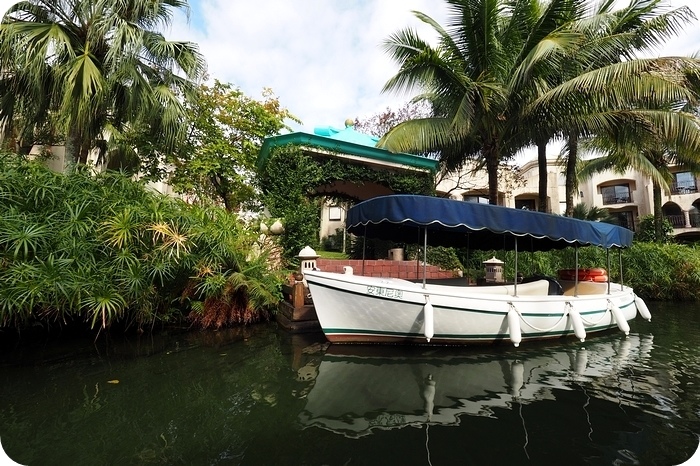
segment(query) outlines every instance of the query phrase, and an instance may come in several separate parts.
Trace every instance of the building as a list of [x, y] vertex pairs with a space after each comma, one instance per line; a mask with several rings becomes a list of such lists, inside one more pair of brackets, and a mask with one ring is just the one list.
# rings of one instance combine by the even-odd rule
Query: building
[[[628, 170], [622, 174], [611, 171], [599, 173], [587, 180], [579, 182], [578, 192], [574, 197], [574, 204], [580, 203], [605, 209], [618, 220], [619, 224], [633, 231], [638, 231], [640, 217], [653, 214], [653, 193], [651, 180], [635, 171]], [[670, 193], [662, 193], [662, 209], [664, 217], [673, 225], [675, 238], [684, 241], [694, 241], [700, 239], [700, 195], [698, 191], [698, 180], [696, 176], [680, 167], [672, 167], [675, 180], [671, 185]], [[499, 200], [505, 206], [535, 210], [539, 208], [538, 186], [539, 182], [538, 164], [536, 158], [518, 166], [511, 167], [511, 171], [504, 171], [499, 188]], [[441, 195], [447, 195], [451, 198], [474, 202], [488, 202], [486, 173], [463, 177], [456, 173], [438, 182], [436, 191]], [[547, 211], [558, 214], [564, 214], [566, 204], [564, 168], [556, 159], [548, 159], [548, 202]]]
[[[594, 206], [606, 210], [618, 220], [619, 224], [633, 231], [638, 231], [640, 218], [653, 213], [653, 194], [651, 180], [635, 171], [629, 170], [621, 174], [611, 171], [599, 173], [587, 180], [579, 182], [578, 192], [574, 195], [574, 204], [584, 203], [589, 207]], [[662, 213], [674, 227], [674, 236], [681, 241], [700, 241], [700, 196], [697, 177], [681, 167], [673, 167], [675, 180], [671, 185], [670, 193], [662, 193]], [[509, 165], [502, 167], [499, 182], [499, 204], [509, 207], [539, 210], [539, 173], [537, 159], [532, 159], [520, 165]], [[488, 202], [488, 180], [485, 170], [474, 173], [466, 166], [461, 172], [437, 175], [436, 190], [438, 195], [469, 202]], [[564, 167], [555, 157], [548, 160], [548, 190], [546, 211], [557, 214], [564, 214], [566, 202]], [[322, 213], [320, 236], [321, 240], [343, 229], [348, 204], [328, 203]], [[376, 144], [375, 138], [364, 142], [368, 144]]]

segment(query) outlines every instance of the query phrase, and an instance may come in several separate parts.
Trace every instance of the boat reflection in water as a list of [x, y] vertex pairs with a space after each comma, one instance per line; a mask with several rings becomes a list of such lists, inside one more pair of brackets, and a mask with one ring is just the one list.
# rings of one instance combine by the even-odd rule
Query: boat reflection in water
[[381, 429], [396, 429], [408, 426], [458, 425], [463, 415], [497, 417], [495, 408], [514, 409], [540, 400], [555, 400], [555, 390], [571, 390], [585, 384], [589, 392], [595, 391], [595, 397], [619, 402], [624, 397], [626, 405], [635, 405], [635, 393], [645, 393], [645, 381], [629, 378], [624, 374], [631, 367], [641, 367], [651, 351], [654, 336], [632, 334], [627, 337], [617, 335], [605, 336], [584, 346], [542, 346], [515, 353], [504, 351], [476, 352], [463, 349], [426, 347], [413, 349], [369, 346], [331, 345], [319, 364], [315, 382], [308, 394], [305, 408], [298, 417], [303, 428], [318, 427], [352, 438], [364, 436]]

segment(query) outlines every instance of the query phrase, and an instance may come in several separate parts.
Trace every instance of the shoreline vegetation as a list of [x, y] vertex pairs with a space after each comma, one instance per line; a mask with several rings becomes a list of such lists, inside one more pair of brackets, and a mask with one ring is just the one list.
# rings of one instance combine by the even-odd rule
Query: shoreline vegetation
[[0, 328], [54, 327], [83, 322], [96, 333], [116, 323], [128, 330], [146, 331], [159, 324], [187, 324], [194, 328], [218, 328], [270, 319], [281, 294], [282, 271], [270, 268], [271, 259], [277, 252], [272, 242], [264, 240], [237, 215], [218, 207], [190, 205], [182, 201], [153, 192], [124, 173], [110, 171], [97, 174], [84, 165], [76, 165], [63, 174], [53, 172], [40, 161], [28, 161], [13, 155], [0, 156]]
[[[220, 328], [271, 320], [282, 297], [281, 285], [290, 271], [277, 266], [281, 252], [272, 240], [260, 241], [259, 227], [222, 208], [196, 206], [152, 192], [141, 183], [120, 172], [95, 173], [85, 166], [76, 166], [65, 174], [54, 173], [38, 161], [28, 161], [14, 155], [0, 157], [0, 329], [60, 328], [76, 324], [96, 333], [113, 326], [126, 330], [148, 331], [165, 326], [196, 328]], [[623, 280], [646, 300], [697, 301], [700, 284], [700, 251], [690, 244], [638, 242], [622, 252]], [[506, 262], [505, 276], [513, 275], [511, 253], [458, 251], [445, 248], [432, 248], [428, 262], [478, 278], [482, 262], [494, 254]], [[559, 268], [570, 268], [575, 259], [571, 251], [524, 253], [519, 266], [527, 274], [555, 275]], [[579, 249], [579, 267], [606, 267], [610, 258], [610, 279], [620, 281], [619, 254], [591, 247]], [[407, 257], [416, 252], [407, 248]]]

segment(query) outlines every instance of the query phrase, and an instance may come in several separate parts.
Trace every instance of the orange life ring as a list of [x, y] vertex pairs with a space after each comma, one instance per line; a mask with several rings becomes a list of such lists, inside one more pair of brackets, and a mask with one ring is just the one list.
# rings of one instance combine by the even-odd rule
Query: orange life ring
[[607, 271], [602, 268], [581, 268], [579, 269], [563, 269], [558, 271], [558, 278], [562, 280], [571, 280], [599, 282], [607, 282], [608, 278]]

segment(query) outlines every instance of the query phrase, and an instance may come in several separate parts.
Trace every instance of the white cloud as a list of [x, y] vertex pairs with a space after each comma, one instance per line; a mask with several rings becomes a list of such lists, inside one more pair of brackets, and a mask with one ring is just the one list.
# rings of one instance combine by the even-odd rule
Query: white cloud
[[[381, 47], [381, 43], [393, 32], [408, 26], [418, 28], [422, 37], [431, 38], [432, 30], [412, 15], [411, 10], [424, 12], [443, 24], [446, 16], [446, 4], [429, 0], [364, 0], [353, 2], [321, 0], [306, 0], [294, 3], [281, 0], [258, 0], [254, 3], [223, 0], [201, 0], [201, 16], [196, 22], [201, 29], [179, 26], [173, 30], [188, 31], [192, 40], [199, 44], [208, 61], [210, 76], [238, 86], [248, 95], [258, 97], [263, 87], [271, 87], [285, 106], [302, 119], [303, 124], [299, 130], [311, 132], [314, 126], [341, 126], [345, 118], [364, 117], [377, 113], [388, 107], [397, 108], [411, 97], [381, 93], [382, 86], [396, 71], [396, 66]], [[687, 55], [695, 52], [697, 32], [690, 26], [681, 37], [673, 40], [658, 53], [665, 55]], [[682, 5], [681, 1], [672, 1], [668, 4], [675, 7]], [[692, 6], [696, 13], [700, 11], [700, 6]]]
[[[390, 33], [408, 25], [422, 26], [422, 30], [428, 31], [410, 12], [413, 8], [440, 17], [445, 6], [432, 4], [429, 0], [370, 0], [348, 3], [313, 0], [295, 3], [276, 0], [259, 0], [254, 3], [230, 3], [225, 0], [215, 0], [201, 4], [203, 30], [189, 29], [193, 41], [199, 44], [208, 61], [210, 76], [240, 87], [247, 95], [258, 96], [263, 87], [271, 87], [284, 105], [303, 120], [303, 131], [312, 131], [314, 126], [331, 125], [340, 126], [346, 118], [371, 115], [389, 106], [397, 107], [409, 97], [381, 94], [381, 88], [397, 69], [379, 45]], [[173, 30], [187, 30], [179, 27]]]

